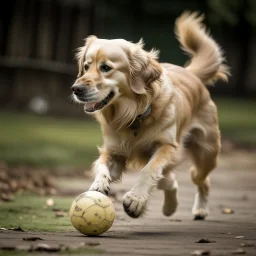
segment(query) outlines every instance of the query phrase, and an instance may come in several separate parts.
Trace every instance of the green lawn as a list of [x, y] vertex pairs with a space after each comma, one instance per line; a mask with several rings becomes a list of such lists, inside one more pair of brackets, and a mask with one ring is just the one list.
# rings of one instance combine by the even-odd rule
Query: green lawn
[[251, 100], [225, 99], [216, 99], [215, 101], [218, 107], [220, 127], [223, 138], [231, 139], [237, 143], [248, 145], [256, 145], [256, 101]]
[[3, 160], [12, 165], [21, 164], [36, 166], [55, 167], [59, 167], [63, 166], [68, 167], [89, 167], [92, 161], [97, 158], [98, 154], [97, 146], [101, 146], [101, 136], [99, 124], [91, 120], [82, 120], [62, 118], [46, 117], [41, 117], [28, 114], [0, 112], [1, 127], [0, 138], [0, 160]]
[[[8, 202], [0, 202], [1, 211], [0, 218], [0, 227], [9, 228], [16, 228], [20, 226], [23, 230], [44, 231], [60, 231], [75, 230], [70, 222], [68, 214], [69, 208], [74, 198], [68, 197], [54, 197], [55, 206], [51, 207], [47, 206], [46, 203], [47, 197], [39, 197], [38, 195], [26, 194], [22, 194], [24, 195], [17, 196], [14, 201]], [[57, 208], [62, 210], [66, 212], [68, 216], [62, 217], [55, 217], [55, 213], [52, 208]]]
[[[0, 159], [12, 165], [21, 164], [44, 167], [75, 167], [88, 168], [98, 155], [97, 146], [100, 146], [102, 141], [99, 126], [95, 121], [86, 119], [82, 120], [64, 118], [42, 117], [29, 114], [18, 113], [0, 112], [0, 121], [1, 125], [0, 140]], [[248, 100], [216, 99], [215, 101], [218, 107], [221, 132], [223, 137], [232, 139], [237, 142], [245, 144], [256, 145], [256, 102]]]
[[[30, 231], [45, 232], [76, 231], [72, 225], [69, 218], [68, 212], [71, 204], [74, 199], [73, 197], [53, 197], [55, 203], [54, 206], [47, 206], [46, 202], [48, 198], [36, 195], [30, 194], [17, 195], [14, 201], [10, 202], [0, 202], [0, 206], [1, 210], [0, 215], [0, 228], [16, 228], [21, 227], [25, 231]], [[85, 247], [72, 248], [53, 254], [56, 255], [98, 255], [104, 252], [102, 249]], [[19, 250], [15, 250], [9, 251], [0, 249], [0, 255], [10, 256], [23, 255], [40, 255], [43, 253], [37, 252], [30, 252]], [[56, 217], [54, 209], [60, 209], [66, 213], [66, 216], [62, 217]]]

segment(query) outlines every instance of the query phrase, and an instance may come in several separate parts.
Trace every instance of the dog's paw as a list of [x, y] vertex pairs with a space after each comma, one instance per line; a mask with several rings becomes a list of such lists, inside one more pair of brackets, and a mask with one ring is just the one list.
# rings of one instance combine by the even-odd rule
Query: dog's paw
[[171, 216], [176, 211], [178, 204], [177, 193], [177, 189], [172, 189], [174, 190], [165, 190], [164, 193], [164, 203], [162, 211], [165, 216]]
[[107, 178], [98, 179], [94, 181], [89, 189], [89, 191], [97, 191], [102, 193], [106, 195], [108, 195], [109, 191], [110, 191], [110, 187], [109, 182], [110, 184], [110, 179], [106, 177]]
[[137, 218], [141, 216], [144, 212], [146, 208], [147, 199], [145, 197], [136, 195], [136, 194], [130, 191], [126, 193], [123, 198], [123, 206], [124, 210], [129, 216], [133, 218]]
[[204, 220], [207, 216], [208, 214], [208, 210], [206, 209], [200, 209], [193, 211], [194, 220]]
[[208, 206], [208, 198], [207, 196], [203, 196], [198, 193], [197, 193], [195, 197], [195, 199], [194, 204], [192, 209], [192, 213], [194, 217], [194, 220], [204, 220], [209, 213]]

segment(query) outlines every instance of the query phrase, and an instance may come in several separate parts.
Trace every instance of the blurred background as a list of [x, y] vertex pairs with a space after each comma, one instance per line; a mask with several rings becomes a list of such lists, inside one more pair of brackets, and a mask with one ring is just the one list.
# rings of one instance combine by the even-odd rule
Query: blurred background
[[0, 154], [0, 177], [2, 184], [8, 175], [6, 170], [14, 170], [9, 172], [21, 175], [22, 170], [46, 169], [61, 174], [70, 174], [70, 168], [75, 173], [83, 174], [83, 169], [88, 169], [97, 156], [97, 147], [102, 143], [99, 126], [84, 114], [81, 106], [77, 107], [69, 104], [68, 97], [71, 93], [70, 88], [77, 75], [76, 61], [74, 59], [75, 49], [83, 45], [83, 39], [92, 34], [106, 39], [123, 38], [136, 43], [142, 37], [145, 41], [147, 50], [154, 47], [160, 50], [160, 61], [183, 65], [188, 59], [182, 52], [174, 34], [174, 20], [185, 10], [198, 11], [205, 14], [205, 21], [212, 35], [224, 50], [232, 75], [228, 84], [219, 83], [209, 89], [218, 106], [220, 122], [223, 139], [223, 154], [231, 153], [239, 148], [246, 154], [254, 151], [256, 143], [256, 83], [255, 79], [256, 67], [256, 0], [106, 0], [8, 0], [3, 2], [0, 11]]

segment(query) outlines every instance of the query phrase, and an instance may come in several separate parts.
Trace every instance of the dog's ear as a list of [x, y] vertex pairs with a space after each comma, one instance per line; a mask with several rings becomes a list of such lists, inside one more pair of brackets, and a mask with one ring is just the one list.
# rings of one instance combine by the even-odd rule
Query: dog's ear
[[133, 92], [137, 93], [138, 94], [142, 94], [146, 93], [146, 88], [149, 88], [151, 83], [159, 79], [162, 73], [162, 69], [160, 65], [157, 61], [158, 57], [158, 51], [152, 50], [150, 52], [146, 52], [143, 48], [143, 41], [141, 40], [128, 52], [128, 56], [130, 63], [130, 86]]
[[76, 57], [78, 64], [78, 76], [76, 77], [81, 77], [84, 73], [84, 67], [85, 55], [88, 48], [91, 44], [93, 41], [97, 39], [97, 37], [93, 35], [89, 36], [85, 39], [85, 44], [84, 46], [77, 49]]

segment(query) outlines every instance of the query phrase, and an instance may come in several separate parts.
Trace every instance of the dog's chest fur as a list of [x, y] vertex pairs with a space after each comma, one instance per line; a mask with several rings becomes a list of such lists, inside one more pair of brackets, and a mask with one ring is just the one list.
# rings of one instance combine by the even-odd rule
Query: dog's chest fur
[[161, 144], [162, 141], [165, 141], [165, 143], [173, 143], [175, 140], [176, 130], [175, 132], [175, 127], [170, 127], [164, 131], [161, 127], [153, 126], [156, 128], [154, 129], [141, 126], [138, 130], [138, 135], [134, 137], [134, 131], [130, 128], [123, 129], [120, 131], [116, 131], [110, 127], [104, 131], [104, 145], [111, 153], [124, 156], [128, 161], [132, 161], [136, 159], [147, 160], [150, 158]]

